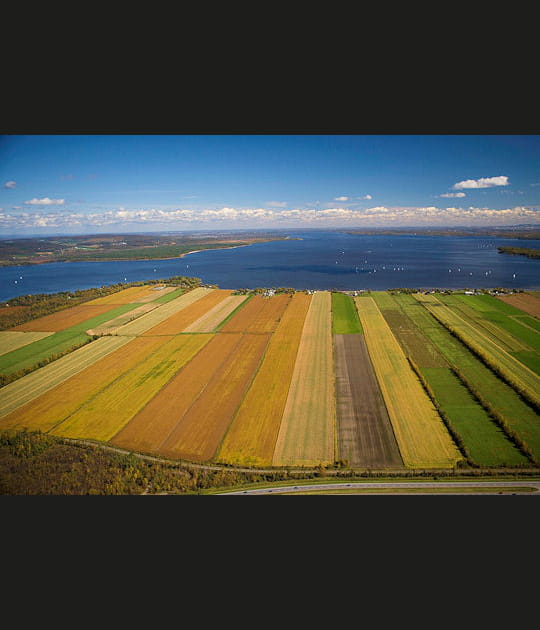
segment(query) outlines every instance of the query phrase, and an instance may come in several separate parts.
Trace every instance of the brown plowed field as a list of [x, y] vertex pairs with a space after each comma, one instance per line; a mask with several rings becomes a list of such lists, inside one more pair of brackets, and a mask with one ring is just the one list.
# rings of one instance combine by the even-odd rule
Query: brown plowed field
[[156, 335], [166, 335], [177, 334], [184, 331], [188, 326], [196, 321], [208, 312], [208, 311], [228, 297], [233, 292], [230, 290], [216, 289], [188, 306], [184, 309], [176, 313], [157, 325], [142, 333], [149, 336]]
[[290, 302], [269, 344], [262, 363], [229, 429], [220, 449], [218, 461], [243, 465], [271, 465], [276, 442], [293, 372], [305, 318], [311, 301], [311, 296], [303, 293], [296, 293]]
[[78, 324], [114, 309], [115, 305], [108, 304], [96, 305], [90, 305], [84, 304], [62, 310], [40, 318], [22, 324], [11, 329], [11, 330], [16, 331], [57, 332]]
[[131, 419], [129, 423], [112, 438], [111, 442], [120, 447], [137, 450], [155, 452], [169, 436], [179, 421], [203, 390], [214, 374], [229, 357], [241, 338], [241, 334], [233, 335], [217, 335], [187, 364], [167, 384], [146, 406]]
[[271, 335], [267, 334], [246, 334], [241, 336], [229, 359], [221, 364], [208, 383], [201, 394], [193, 403], [171, 434], [158, 451], [166, 456], [197, 461], [206, 461], [212, 459], [258, 367]]
[[368, 353], [363, 334], [334, 335], [334, 345], [338, 454], [338, 459], [346, 460], [351, 467], [402, 467], [403, 463], [393, 431], [391, 423]]
[[507, 303], [535, 317], [540, 318], [540, 299], [532, 295], [522, 293], [524, 294], [515, 294], [504, 296], [497, 296], [499, 300]]
[[220, 332], [239, 332], [262, 333], [270, 333], [274, 331], [291, 298], [291, 294], [282, 294], [271, 297], [263, 297], [257, 294], [253, 297], [222, 327]]
[[[90, 398], [136, 363], [145, 359], [149, 354], [163, 343], [162, 338], [134, 338], [118, 349], [98, 360], [88, 367], [60, 383], [40, 396], [4, 417], [0, 422], [1, 428], [16, 427], [28, 427], [29, 429], [46, 431], [74, 412]], [[108, 342], [110, 338], [103, 338], [103, 344]], [[114, 343], [114, 339], [110, 339], [110, 343]]]

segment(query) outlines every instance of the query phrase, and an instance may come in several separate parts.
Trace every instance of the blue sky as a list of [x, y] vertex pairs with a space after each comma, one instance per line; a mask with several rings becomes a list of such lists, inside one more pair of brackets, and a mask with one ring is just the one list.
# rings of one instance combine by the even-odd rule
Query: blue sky
[[0, 135], [0, 236], [12, 235], [115, 232], [312, 227], [481, 226], [540, 223], [540, 135], [72, 135]]

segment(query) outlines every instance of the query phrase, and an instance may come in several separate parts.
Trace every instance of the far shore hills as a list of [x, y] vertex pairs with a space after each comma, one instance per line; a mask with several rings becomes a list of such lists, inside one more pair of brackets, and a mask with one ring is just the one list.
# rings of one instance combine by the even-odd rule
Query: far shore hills
[[[323, 228], [299, 228], [295, 230], [290, 228], [276, 231], [265, 230], [173, 232], [135, 233], [4, 238], [0, 240], [0, 266], [39, 264], [54, 262], [69, 262], [160, 259], [181, 258], [187, 254], [202, 250], [241, 247], [257, 243], [281, 240], [301, 240], [295, 235], [299, 232], [318, 231]], [[353, 235], [392, 235], [493, 237], [526, 240], [540, 239], [540, 228], [529, 225], [519, 226], [477, 227], [456, 227], [436, 228], [432, 227], [384, 228], [324, 228], [324, 231], [340, 232]], [[504, 254], [523, 255], [533, 258], [540, 258], [540, 250], [532, 248], [512, 247], [499, 247], [499, 252]]]

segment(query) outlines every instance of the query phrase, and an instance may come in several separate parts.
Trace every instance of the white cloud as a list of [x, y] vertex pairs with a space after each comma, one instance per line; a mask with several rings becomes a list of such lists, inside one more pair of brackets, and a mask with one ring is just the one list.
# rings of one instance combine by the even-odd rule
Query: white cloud
[[265, 204], [271, 207], [285, 207], [287, 206], [287, 202], [275, 201], [270, 201]]
[[28, 201], [23, 202], [28, 205], [64, 205], [64, 199], [51, 199], [47, 197], [41, 198], [43, 199], [34, 198]]
[[481, 208], [470, 206], [466, 208], [458, 207], [441, 208], [436, 206], [418, 207], [396, 207], [377, 206], [363, 209], [338, 207], [322, 209], [310, 208], [280, 209], [258, 208], [236, 208], [226, 207], [200, 210], [186, 209], [158, 209], [154, 208], [132, 209], [121, 207], [112, 210], [98, 211], [88, 214], [63, 209], [60, 213], [56, 209], [24, 212], [16, 212], [5, 209], [0, 211], [0, 228], [5, 230], [39, 228], [61, 230], [77, 230], [81, 232], [97, 229], [123, 229], [127, 226], [144, 226], [148, 229], [181, 229], [185, 226], [194, 227], [199, 226], [233, 228], [237, 227], [254, 228], [262, 226], [287, 226], [296, 227], [304, 225], [336, 227], [387, 226], [511, 225], [519, 223], [534, 223], [540, 225], [540, 207], [527, 207], [519, 206], [503, 209]]
[[439, 196], [439, 197], [446, 198], [461, 198], [466, 196], [465, 193], [461, 192], [456, 192], [458, 193], [444, 193], [440, 195]]
[[349, 199], [349, 197], [347, 196], [340, 196], [335, 198], [334, 197], [334, 201], [348, 201]]
[[13, 189], [16, 188], [16, 181], [12, 180], [8, 180], [10, 181], [5, 182], [4, 187], [5, 188], [9, 189]]
[[373, 197], [369, 194], [364, 195], [366, 196], [360, 197], [358, 198], [360, 199], [371, 200], [372, 198]]
[[495, 176], [497, 177], [481, 178], [475, 180], [471, 179], [458, 182], [452, 187], [455, 189], [470, 189], [485, 188], [499, 186], [504, 186], [509, 185], [508, 178], [507, 176]]

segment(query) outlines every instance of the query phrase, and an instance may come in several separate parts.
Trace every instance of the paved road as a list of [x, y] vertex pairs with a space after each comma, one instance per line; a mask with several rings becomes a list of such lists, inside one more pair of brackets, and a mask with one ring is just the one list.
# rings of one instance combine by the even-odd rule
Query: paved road
[[[502, 494], [511, 494], [515, 488], [534, 488], [534, 492], [529, 491], [525, 492], [516, 491], [516, 494], [528, 496], [540, 496], [540, 481], [518, 480], [509, 481], [457, 481], [435, 482], [372, 482], [317, 484], [260, 488], [238, 491], [217, 493], [221, 495], [252, 495], [273, 494], [302, 492], [314, 490], [319, 491], [330, 491], [342, 489], [348, 490], [361, 489], [370, 489], [369, 495], [377, 493], [372, 490], [379, 490], [392, 489], [398, 494], [400, 489], [422, 488], [425, 492], [414, 492], [409, 494], [439, 494], [436, 489], [443, 488], [456, 488], [456, 492], [450, 493], [448, 491], [443, 494], [464, 494], [460, 488], [471, 488], [470, 492], [466, 492], [465, 494], [497, 494], [497, 492], [478, 492], [476, 488], [493, 487], [500, 489]], [[381, 493], [388, 494], [388, 490]]]

